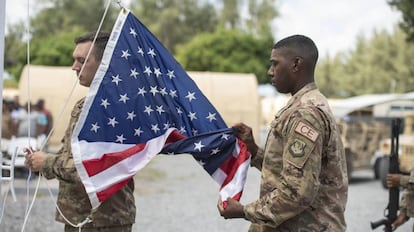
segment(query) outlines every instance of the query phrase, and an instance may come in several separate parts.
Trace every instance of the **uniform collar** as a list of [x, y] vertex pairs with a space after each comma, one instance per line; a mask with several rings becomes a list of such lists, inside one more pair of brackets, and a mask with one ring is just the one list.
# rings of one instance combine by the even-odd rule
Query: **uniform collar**
[[289, 106], [298, 99], [300, 99], [302, 96], [311, 91], [317, 89], [316, 83], [314, 82], [310, 82], [312, 83], [309, 83], [303, 87], [290, 98], [287, 105]]

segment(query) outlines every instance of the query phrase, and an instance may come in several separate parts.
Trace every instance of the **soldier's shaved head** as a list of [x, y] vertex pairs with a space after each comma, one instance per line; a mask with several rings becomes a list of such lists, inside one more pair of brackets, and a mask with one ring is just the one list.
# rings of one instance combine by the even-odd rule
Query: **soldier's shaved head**
[[281, 40], [276, 43], [273, 47], [273, 49], [279, 49], [285, 51], [287, 56], [293, 57], [297, 56], [302, 57], [307, 64], [308, 64], [311, 69], [315, 68], [318, 58], [318, 50], [313, 40], [306, 36], [302, 35], [292, 35]]

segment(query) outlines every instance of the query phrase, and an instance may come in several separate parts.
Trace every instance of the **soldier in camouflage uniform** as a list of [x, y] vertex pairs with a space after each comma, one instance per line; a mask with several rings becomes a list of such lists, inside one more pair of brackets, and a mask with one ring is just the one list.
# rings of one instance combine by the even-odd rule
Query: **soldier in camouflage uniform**
[[[410, 175], [392, 174], [387, 174], [387, 187], [391, 188], [392, 187], [402, 187], [404, 190], [401, 200], [400, 205], [399, 214], [397, 218], [392, 225], [393, 230], [397, 229], [400, 226], [410, 219], [410, 217], [414, 217], [414, 165], [410, 171]], [[414, 224], [413, 226], [413, 232], [414, 232]]]
[[[123, 232], [130, 232], [135, 221], [135, 215], [136, 211], [134, 195], [133, 196], [134, 186], [133, 178], [116, 193], [106, 200], [96, 209], [92, 209], [88, 196], [77, 172], [75, 167], [71, 150], [71, 138], [73, 131], [82, 109], [84, 101], [83, 97], [75, 106], [72, 111], [69, 125], [62, 140], [62, 147], [57, 154], [49, 154], [39, 151], [34, 152], [26, 156], [26, 165], [34, 171], [39, 171], [48, 179], [55, 178], [59, 180], [59, 190], [57, 204], [62, 213], [56, 212], [56, 220], [65, 223], [65, 232], [72, 232], [79, 231], [79, 227], [86, 232], [108, 232], [112, 231]], [[76, 72], [79, 77], [79, 83], [84, 86], [89, 87], [102, 59], [104, 49], [109, 38], [110, 33], [100, 33], [96, 40], [90, 56], [86, 62], [86, 57], [96, 33], [92, 33], [75, 39], [76, 46], [73, 54], [74, 62], [72, 68]], [[83, 64], [84, 66], [82, 73], [79, 73]], [[67, 217], [66, 221], [63, 217]]]
[[241, 123], [234, 126], [237, 136], [245, 142], [252, 156], [251, 165], [261, 170], [261, 178], [260, 199], [245, 205], [229, 198], [225, 209], [219, 199], [218, 206], [221, 215], [225, 218], [244, 218], [252, 222], [249, 232], [323, 232], [343, 232], [347, 229], [344, 216], [348, 188], [345, 155], [338, 129], [326, 98], [320, 93], [314, 81], [314, 71], [318, 56], [318, 51], [313, 41], [307, 37], [300, 35], [294, 35], [281, 40], [274, 45], [271, 54], [271, 66], [268, 72], [272, 83], [280, 93], [290, 93], [292, 96], [287, 105], [277, 113], [272, 123], [264, 149], [259, 148], [254, 140], [251, 128]]

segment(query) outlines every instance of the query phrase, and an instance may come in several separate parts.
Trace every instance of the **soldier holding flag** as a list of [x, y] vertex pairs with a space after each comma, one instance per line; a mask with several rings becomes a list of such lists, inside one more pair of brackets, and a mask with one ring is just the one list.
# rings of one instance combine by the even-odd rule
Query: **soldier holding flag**
[[[84, 186], [75, 167], [72, 153], [71, 142], [72, 133], [79, 118], [85, 99], [83, 98], [77, 102], [72, 111], [70, 121], [62, 141], [62, 146], [57, 154], [48, 154], [41, 151], [36, 151], [32, 153], [29, 149], [25, 150], [30, 153], [26, 157], [26, 165], [34, 171], [40, 171], [47, 179], [51, 179], [55, 178], [59, 180], [59, 190], [57, 202], [59, 209], [56, 213], [56, 220], [65, 224], [65, 232], [78, 232], [80, 226], [84, 232], [108, 232], [112, 231], [127, 232], [132, 231], [132, 226], [135, 222], [136, 209], [134, 195], [134, 180], [131, 178], [126, 185], [105, 201], [97, 208], [93, 210]], [[110, 34], [102, 32], [97, 35], [95, 43], [90, 56], [86, 59], [89, 50], [95, 37], [95, 33], [90, 33], [75, 39], [76, 46], [73, 53], [74, 62], [72, 68], [77, 74], [81, 86], [89, 87], [101, 62], [104, 50]], [[81, 73], [82, 65], [84, 67]]]
[[259, 148], [253, 138], [251, 128], [241, 123], [234, 126], [240, 139], [245, 142], [252, 155], [251, 165], [261, 170], [261, 181], [260, 198], [254, 202], [244, 205], [229, 198], [227, 206], [219, 200], [218, 207], [220, 214], [225, 218], [244, 218], [252, 222], [249, 232], [272, 232], [276, 231], [285, 232], [289, 231], [344, 232], [346, 228], [344, 214], [347, 198], [348, 182], [345, 155], [339, 133], [332, 113], [326, 99], [319, 91], [314, 81], [314, 71], [318, 56], [317, 47], [310, 38], [300, 35], [295, 35], [283, 39], [275, 44], [271, 53], [271, 65], [268, 71], [272, 83], [279, 92], [292, 94], [291, 98], [285, 107], [277, 113], [272, 123], [264, 149]]

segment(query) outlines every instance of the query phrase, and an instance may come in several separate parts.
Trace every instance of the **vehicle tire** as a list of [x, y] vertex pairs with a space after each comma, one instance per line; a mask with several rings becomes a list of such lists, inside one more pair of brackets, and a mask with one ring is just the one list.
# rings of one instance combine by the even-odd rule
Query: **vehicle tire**
[[387, 188], [386, 183], [386, 177], [389, 171], [389, 156], [386, 156], [379, 159], [378, 171], [379, 177], [381, 184], [384, 188]]

